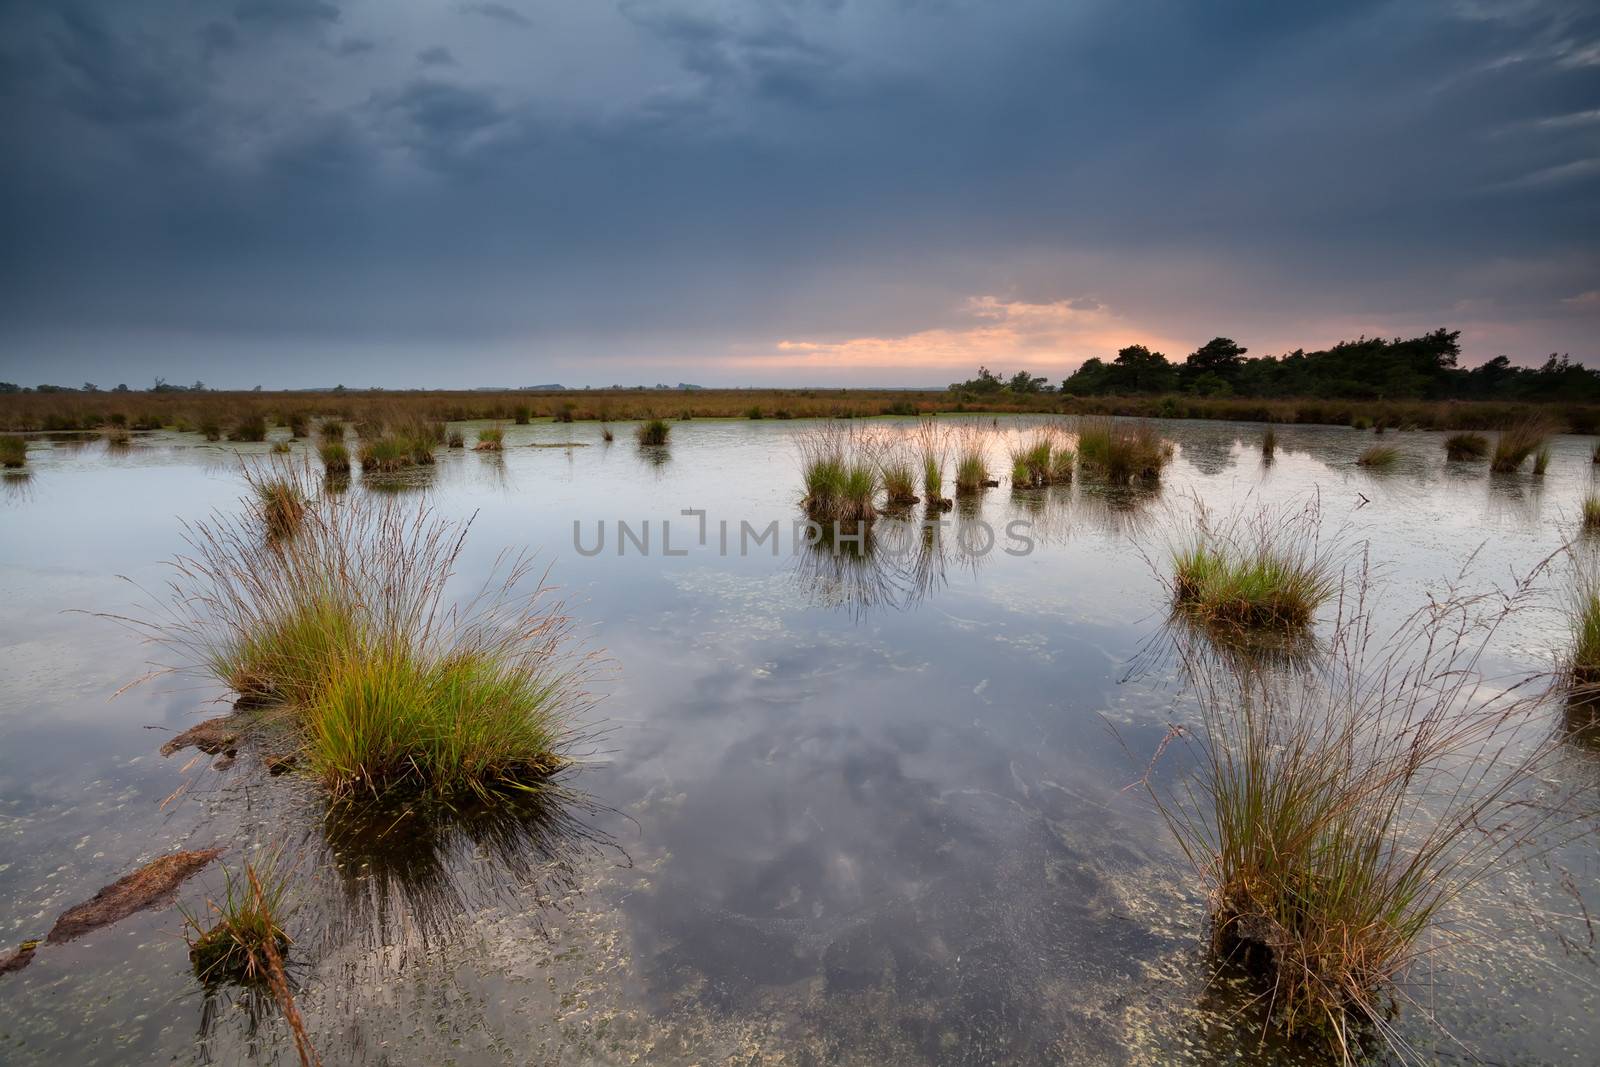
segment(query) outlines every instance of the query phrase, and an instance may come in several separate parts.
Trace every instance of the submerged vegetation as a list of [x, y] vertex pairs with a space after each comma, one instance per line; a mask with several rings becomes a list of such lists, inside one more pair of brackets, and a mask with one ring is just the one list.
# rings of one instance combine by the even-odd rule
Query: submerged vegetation
[[[295, 538], [268, 546], [248, 534], [248, 527], [263, 521], [256, 506], [242, 518], [219, 516], [189, 528], [191, 554], [176, 561], [170, 615], [163, 624], [141, 627], [184, 660], [174, 668], [204, 672], [237, 692], [242, 707], [279, 706], [291, 721], [306, 764], [334, 796], [394, 791], [447, 797], [533, 787], [567, 761], [561, 753], [576, 714], [589, 703], [580, 686], [588, 659], [572, 653], [568, 622], [541, 586], [526, 594], [530, 562], [518, 557], [502, 572], [502, 580], [457, 609], [443, 603], [444, 589], [462, 549], [468, 524], [438, 520], [425, 508], [407, 509], [394, 498], [367, 494], [348, 500], [324, 497], [306, 503]], [[247, 471], [254, 501], [262, 495], [262, 476]]]
[[1423, 938], [1443, 911], [1467, 890], [1512, 861], [1519, 846], [1565, 815], [1556, 804], [1526, 802], [1550, 742], [1512, 743], [1517, 729], [1540, 704], [1512, 686], [1484, 686], [1474, 669], [1497, 626], [1525, 593], [1436, 601], [1389, 633], [1376, 633], [1363, 587], [1340, 611], [1325, 668], [1310, 676], [1231, 670], [1192, 650], [1183, 652], [1184, 665], [1198, 698], [1202, 729], [1193, 736], [1200, 770], [1185, 787], [1151, 791], [1180, 845], [1210, 887], [1216, 951], [1259, 974], [1272, 1021], [1289, 1034], [1320, 1035], [1343, 1062], [1356, 1060], [1359, 1031], [1386, 1031], [1385, 997], [1396, 992], [1393, 981], [1431, 949]]

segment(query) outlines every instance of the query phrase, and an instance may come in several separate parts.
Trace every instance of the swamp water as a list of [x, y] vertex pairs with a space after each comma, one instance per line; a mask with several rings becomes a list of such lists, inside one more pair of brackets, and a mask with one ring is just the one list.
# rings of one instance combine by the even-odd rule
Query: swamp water
[[[183, 546], [181, 521], [240, 506], [239, 458], [270, 446], [207, 446], [194, 435], [140, 434], [126, 450], [69, 440], [32, 441], [27, 472], [0, 485], [0, 943], [41, 936], [61, 911], [163, 851], [221, 845], [234, 866], [264, 847], [296, 856], [289, 966], [311, 1041], [326, 1063], [1319, 1063], [1319, 1057], [1260, 1037], [1248, 988], [1211, 967], [1205, 893], [1137, 782], [1172, 723], [1195, 721], [1175, 664], [1159, 653], [1167, 596], [1153, 568], [1196, 493], [1218, 512], [1320, 496], [1326, 522], [1370, 543], [1381, 615], [1397, 622], [1466, 570], [1466, 588], [1488, 588], [1529, 571], [1572, 536], [1593, 469], [1587, 439], [1557, 438], [1548, 475], [1489, 475], [1485, 464], [1446, 464], [1438, 433], [1388, 434], [1401, 462], [1380, 473], [1354, 465], [1372, 435], [1336, 428], [1280, 427], [1276, 462], [1262, 465], [1258, 426], [1162, 421], [1178, 452], [1158, 492], [1110, 492], [1085, 482], [1027, 495], [1000, 488], [950, 513], [942, 551], [925, 551], [916, 532], [880, 519], [880, 543], [910, 548], [900, 560], [794, 552], [800, 421], [675, 423], [667, 449], [640, 451], [625, 424], [607, 446], [595, 424], [508, 426], [503, 454], [438, 450], [438, 464], [379, 486], [355, 476], [348, 491], [414, 493], [447, 518], [475, 516], [456, 584], [470, 592], [507, 547], [535, 549], [587, 639], [610, 660], [580, 768], [562, 778], [563, 796], [490, 812], [333, 811], [296, 775], [269, 776], [248, 752], [223, 771], [192, 751], [162, 758], [168, 737], [226, 708], [204, 680], [170, 676], [112, 695], [148, 670], [154, 650], [94, 612], [139, 614]], [[1454, 915], [1443, 967], [1415, 971], [1392, 1026], [1423, 1062], [1589, 1063], [1600, 1040], [1595, 945], [1584, 914], [1600, 913], [1594, 833], [1497, 878]], [[277, 1010], [245, 993], [202, 990], [191, 972], [177, 909], [150, 909], [64, 946], [44, 946], [27, 970], [0, 977], [0, 1061], [10, 1063], [295, 1062], [294, 1045]], [[1549, 670], [1568, 635], [1554, 593], [1501, 630], [1487, 674]], [[1600, 749], [1574, 743], [1552, 789], [1600, 793]], [[221, 888], [216, 864], [186, 884], [178, 899], [197, 909]], [[1000, 473], [1024, 420], [990, 428], [990, 467]], [[1192, 769], [1184, 747], [1171, 746], [1154, 771], [1167, 784]], [[617, 521], [651, 529], [649, 552], [618, 548]], [[740, 522], [760, 532], [776, 519], [781, 541], [739, 549]], [[1007, 536], [1018, 520], [1034, 548]]]

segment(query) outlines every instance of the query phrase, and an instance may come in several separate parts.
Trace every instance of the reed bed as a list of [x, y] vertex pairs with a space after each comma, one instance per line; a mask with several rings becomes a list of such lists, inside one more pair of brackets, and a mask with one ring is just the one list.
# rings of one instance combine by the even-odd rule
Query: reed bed
[[608, 389], [589, 392], [351, 390], [318, 392], [0, 393], [0, 430], [35, 431], [97, 429], [119, 414], [138, 428], [229, 422], [243, 412], [259, 412], [278, 420], [295, 411], [354, 422], [395, 413], [416, 413], [448, 421], [511, 420], [519, 410], [524, 418], [556, 416], [562, 403], [577, 404], [576, 419], [613, 421], [647, 418], [661, 410], [687, 410], [696, 418], [741, 416], [756, 404], [770, 418], [804, 418], [987, 413], [1098, 415], [1143, 418], [1215, 419], [1293, 424], [1414, 426], [1445, 431], [1498, 428], [1526, 418], [1547, 419], [1567, 432], [1592, 433], [1600, 428], [1600, 405], [1495, 401], [1366, 400], [1317, 398], [1204, 397], [1195, 395], [1077, 396], [1050, 393], [971, 396], [945, 390], [794, 389], [704, 389], [700, 390]]
[[1180, 786], [1150, 791], [1178, 842], [1210, 889], [1214, 950], [1259, 974], [1272, 1026], [1327, 1043], [1334, 1058], [1355, 1063], [1363, 1033], [1395, 1039], [1388, 1023], [1389, 999], [1405, 995], [1394, 982], [1420, 959], [1437, 952], [1437, 921], [1462, 895], [1538, 847], [1552, 828], [1575, 817], [1562, 804], [1533, 798], [1558, 739], [1538, 726], [1545, 690], [1532, 679], [1484, 681], [1478, 665], [1502, 622], [1529, 598], [1527, 582], [1510, 593], [1439, 598], [1391, 630], [1379, 631], [1367, 603], [1369, 576], [1341, 605], [1325, 666], [1312, 675], [1230, 670], [1199, 650], [1182, 650], [1184, 668], [1198, 703], [1199, 729], [1178, 734], [1195, 749], [1197, 772]]
[[1161, 437], [1153, 425], [1145, 422], [1133, 422], [1097, 417], [1080, 420], [1077, 453], [1080, 467], [1085, 473], [1113, 484], [1127, 484], [1158, 481], [1164, 467], [1173, 458], [1173, 445]]
[[1450, 435], [1446, 440], [1444, 446], [1448, 460], [1455, 461], [1481, 460], [1489, 454], [1489, 441], [1483, 434], [1472, 432], [1463, 432]]
[[838, 424], [828, 424], [800, 435], [797, 441], [801, 461], [803, 489], [802, 506], [810, 520], [820, 523], [861, 525], [873, 521], [878, 513], [875, 503], [880, 477], [876, 443], [864, 434]]
[[671, 424], [665, 420], [658, 418], [652, 418], [640, 424], [636, 431], [638, 445], [646, 447], [659, 447], [664, 446], [668, 443], [671, 431]]
[[1518, 470], [1525, 461], [1539, 451], [1544, 445], [1549, 432], [1548, 426], [1541, 421], [1529, 419], [1516, 423], [1501, 432], [1496, 442], [1491, 461], [1491, 471], [1498, 473], [1509, 473]]
[[1172, 549], [1172, 575], [1169, 586], [1174, 605], [1189, 620], [1220, 630], [1251, 631], [1263, 630], [1290, 631], [1308, 628], [1318, 611], [1339, 589], [1338, 539], [1323, 539], [1320, 501], [1314, 499], [1298, 509], [1262, 509], [1254, 514], [1221, 521], [1197, 498], [1193, 531]]
[[[220, 515], [187, 528], [190, 553], [176, 560], [165, 616], [155, 623], [130, 623], [180, 658], [171, 669], [201, 673], [232, 689], [243, 707], [278, 707], [296, 730], [304, 766], [336, 797], [395, 792], [441, 798], [533, 788], [563, 765], [573, 717], [590, 704], [581, 687], [590, 661], [573, 650], [569, 623], [522, 557], [508, 557], [488, 586], [462, 605], [443, 601], [469, 526], [436, 518], [425, 506], [409, 508], [397, 498], [366, 493], [352, 499], [322, 497], [306, 505], [296, 537], [269, 545], [250, 533], [258, 520], [251, 509], [243, 517]], [[247, 470], [253, 500], [263, 476]]]
[[1392, 468], [1399, 462], [1400, 454], [1398, 447], [1382, 445], [1372, 445], [1365, 449], [1357, 458], [1357, 465], [1365, 468], [1377, 470], [1387, 470]]
[[0, 466], [11, 469], [23, 468], [27, 460], [27, 451], [26, 442], [21, 436], [0, 436]]

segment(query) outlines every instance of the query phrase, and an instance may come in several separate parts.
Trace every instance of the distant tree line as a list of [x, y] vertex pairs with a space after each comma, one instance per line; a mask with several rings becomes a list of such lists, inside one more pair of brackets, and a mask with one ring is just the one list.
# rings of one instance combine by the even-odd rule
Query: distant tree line
[[[1540, 367], [1517, 367], [1503, 354], [1473, 369], [1458, 367], [1460, 331], [1440, 329], [1409, 339], [1360, 338], [1317, 351], [1298, 350], [1281, 356], [1246, 357], [1247, 349], [1226, 337], [1216, 337], [1177, 363], [1141, 344], [1122, 348], [1112, 362], [1091, 358], [1061, 384], [1061, 393], [1080, 396], [1182, 393], [1212, 397], [1318, 397], [1348, 399], [1467, 399], [1600, 401], [1600, 372], [1553, 353]], [[1049, 391], [1043, 380], [1021, 372], [1009, 379], [984, 367], [974, 379], [951, 385], [952, 391], [975, 396]]]

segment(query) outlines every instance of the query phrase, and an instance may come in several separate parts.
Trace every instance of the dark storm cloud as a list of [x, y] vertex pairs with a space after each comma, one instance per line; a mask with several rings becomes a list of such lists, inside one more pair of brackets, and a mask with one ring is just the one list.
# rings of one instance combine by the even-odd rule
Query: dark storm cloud
[[[1444, 4], [932, 3], [633, 1], [610, 5], [416, 5], [390, 24], [391, 8], [300, 0], [242, 0], [223, 21], [174, 0], [138, 6], [0, 7], [0, 106], [11, 151], [0, 162], [0, 358], [45, 368], [55, 355], [160, 335], [140, 351], [215, 353], [273, 338], [292, 381], [320, 366], [313, 353], [421, 343], [460, 354], [452, 372], [492, 380], [531, 351], [571, 379], [611, 381], [611, 369], [581, 372], [583, 359], [600, 356], [636, 369], [655, 359], [717, 381], [716, 358], [739, 346], [964, 328], [971, 296], [1061, 306], [1195, 344], [1221, 331], [1253, 347], [1334, 341], [1333, 332], [1464, 325], [1471, 353], [1537, 357], [1554, 347], [1593, 357], [1600, 273], [1591, 235], [1600, 221], [1600, 18], [1586, 5], [1534, 0], [1514, 8]], [[438, 365], [408, 358], [381, 365], [405, 381], [437, 381]]]
[[518, 10], [503, 3], [490, 2], [468, 3], [461, 6], [465, 13], [476, 15], [520, 28], [528, 28], [532, 26], [532, 22]]
[[234, 18], [242, 24], [272, 29], [302, 30], [339, 22], [341, 15], [339, 7], [325, 0], [239, 0], [233, 7]]

